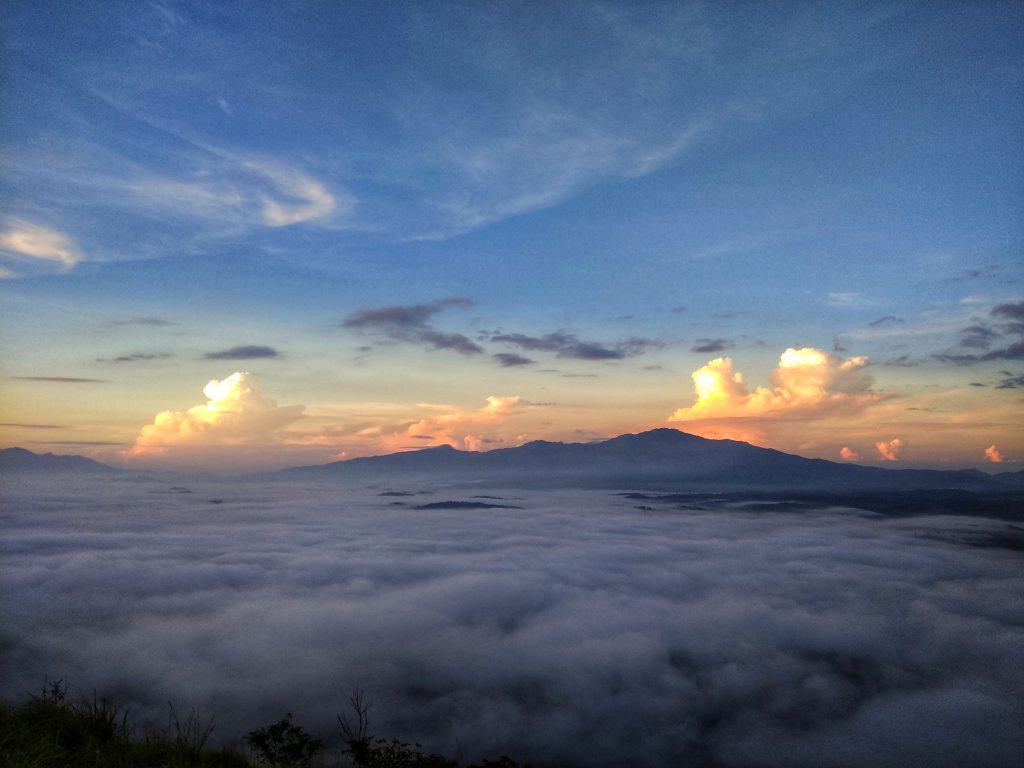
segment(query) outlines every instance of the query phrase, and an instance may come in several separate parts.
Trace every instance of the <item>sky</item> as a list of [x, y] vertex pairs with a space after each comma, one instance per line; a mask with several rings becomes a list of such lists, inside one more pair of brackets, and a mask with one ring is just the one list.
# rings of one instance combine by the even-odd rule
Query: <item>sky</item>
[[540, 439], [585, 441], [662, 426], [828, 459], [894, 466], [1024, 468], [1024, 87], [1024, 7], [1017, 3], [328, 3], [12, 2], [0, 9], [0, 83], [6, 106], [0, 119], [0, 443], [142, 467], [271, 468], [445, 444], [480, 451]]

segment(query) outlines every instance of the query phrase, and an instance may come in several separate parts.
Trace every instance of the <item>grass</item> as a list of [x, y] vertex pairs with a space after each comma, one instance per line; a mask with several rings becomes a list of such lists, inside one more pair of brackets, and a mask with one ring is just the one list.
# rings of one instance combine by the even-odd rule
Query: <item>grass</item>
[[518, 764], [506, 757], [464, 766], [451, 759], [424, 752], [418, 744], [376, 738], [369, 733], [368, 712], [371, 707], [358, 690], [350, 699], [352, 718], [339, 715], [341, 754], [333, 760], [324, 755], [323, 742], [292, 721], [292, 715], [250, 732], [239, 747], [211, 747], [208, 743], [215, 726], [213, 718], [204, 720], [195, 709], [183, 717], [170, 706], [167, 728], [138, 735], [132, 727], [127, 709], [97, 696], [70, 699], [62, 682], [48, 684], [41, 694], [19, 704], [0, 704], [0, 768], [332, 768], [520, 768]]

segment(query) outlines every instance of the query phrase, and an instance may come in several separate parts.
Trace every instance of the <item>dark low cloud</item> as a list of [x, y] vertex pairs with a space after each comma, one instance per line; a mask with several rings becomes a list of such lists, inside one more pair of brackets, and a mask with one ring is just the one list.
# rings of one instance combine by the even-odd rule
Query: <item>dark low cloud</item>
[[892, 315], [888, 315], [870, 322], [867, 326], [874, 328], [889, 326], [905, 322], [901, 319]]
[[957, 346], [945, 352], [933, 355], [933, 359], [957, 365], [970, 365], [987, 362], [1024, 359], [1024, 302], [999, 304], [991, 310], [990, 315], [996, 322], [981, 321], [959, 330]]
[[1024, 321], [1024, 302], [1017, 302], [1015, 303], [1005, 303], [995, 306], [990, 313], [995, 317], [1020, 321]]
[[996, 387], [1000, 389], [1005, 389], [1024, 388], [1024, 374], [1013, 375], [1008, 372], [1004, 372], [1004, 377]]
[[340, 322], [341, 327], [381, 333], [393, 341], [422, 345], [434, 350], [451, 350], [466, 355], [475, 355], [485, 352], [481, 346], [462, 333], [439, 331], [428, 322], [446, 308], [466, 308], [473, 305], [472, 300], [462, 297], [450, 297], [425, 304], [390, 306], [356, 311]]
[[[331, 742], [348, 691], [360, 685], [374, 701], [372, 728], [468, 760], [503, 754], [556, 766], [675, 768], [682, 765], [849, 768], [897, 765], [1001, 768], [1018, 765], [1024, 742], [1024, 628], [1018, 596], [1024, 592], [1020, 553], [999, 545], [1014, 533], [1008, 522], [981, 518], [882, 518], [869, 514], [776, 506], [772, 513], [728, 503], [638, 512], [632, 502], [607, 493], [515, 491], [514, 509], [417, 511], [391, 505], [370, 490], [158, 479], [118, 484], [114, 505], [108, 481], [5, 483], [0, 566], [3, 594], [18, 598], [4, 615], [1, 649], [6, 697], [34, 694], [45, 676], [69, 678], [73, 690], [117, 697], [141, 723], [165, 724], [167, 700], [217, 716], [216, 738], [229, 739], [291, 711], [304, 726]], [[416, 485], [418, 503], [451, 500], [453, 491]], [[511, 495], [477, 487], [471, 494]], [[192, 493], [168, 492], [183, 483]]]
[[503, 353], [496, 353], [492, 356], [504, 367], [511, 367], [531, 365], [536, 362], [529, 358], [513, 353]]
[[888, 359], [882, 362], [881, 365], [888, 367], [895, 367], [904, 368], [917, 367], [920, 363], [920, 361], [908, 355], [901, 355], [897, 357]]
[[271, 359], [281, 357], [281, 353], [277, 350], [271, 347], [262, 345], [240, 345], [223, 350], [205, 353], [202, 358], [212, 360], [236, 360], [259, 359]]
[[47, 430], [58, 429], [67, 428], [63, 425], [45, 424], [18, 423], [0, 423], [0, 427]]
[[109, 380], [90, 378], [69, 377], [57, 376], [14, 376], [10, 379], [17, 380], [56, 383], [109, 383]]
[[392, 327], [396, 326], [413, 327], [421, 326], [447, 308], [467, 308], [473, 305], [472, 300], [462, 297], [451, 297], [424, 304], [392, 306], [359, 310], [346, 317], [341, 323], [342, 327], [359, 328]]
[[979, 324], [975, 324], [964, 328], [959, 331], [958, 343], [961, 347], [983, 349], [989, 349], [992, 345], [994, 341], [1001, 336], [998, 332], [987, 326]]
[[556, 357], [597, 361], [604, 360], [617, 360], [640, 355], [649, 349], [663, 347], [662, 343], [651, 339], [636, 337], [614, 343], [610, 343], [582, 340], [573, 334], [558, 332], [538, 336], [516, 333], [498, 334], [490, 337], [491, 342], [507, 344], [531, 351], [541, 351], [554, 353]]
[[984, 362], [1007, 360], [1024, 360], [1024, 341], [1018, 341], [1009, 345], [978, 354], [951, 352], [936, 354], [932, 356], [938, 360], [959, 365], [969, 365]]
[[105, 363], [125, 363], [169, 359], [174, 356], [169, 353], [137, 352], [106, 358], [97, 358], [96, 362]]
[[172, 321], [164, 318], [153, 316], [136, 316], [132, 317], [120, 318], [111, 320], [106, 324], [113, 327], [138, 325], [143, 326], [167, 326], [176, 324]]
[[734, 346], [733, 342], [727, 339], [719, 338], [703, 338], [696, 340], [690, 351], [697, 353], [713, 353], [725, 350]]
[[456, 332], [444, 332], [429, 328], [423, 328], [410, 334], [395, 336], [400, 340], [410, 340], [421, 343], [434, 350], [451, 350], [466, 355], [475, 355], [484, 352], [483, 348], [463, 334]]
[[128, 443], [121, 441], [82, 440], [49, 440], [43, 441], [37, 440], [30, 443], [34, 445], [52, 445], [75, 446], [117, 446], [128, 445]]

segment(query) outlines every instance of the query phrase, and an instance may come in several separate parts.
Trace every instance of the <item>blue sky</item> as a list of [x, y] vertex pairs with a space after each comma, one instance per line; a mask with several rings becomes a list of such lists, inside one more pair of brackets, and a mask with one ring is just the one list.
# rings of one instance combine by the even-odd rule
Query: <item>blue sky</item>
[[[235, 370], [213, 354], [241, 346], [270, 346], [278, 355], [249, 362], [279, 399], [330, 408], [368, 402], [382, 391], [392, 403], [442, 402], [469, 409], [504, 385], [530, 401], [594, 398], [580, 415], [566, 405], [552, 434], [568, 435], [573, 417], [598, 434], [649, 423], [694, 399], [688, 374], [719, 354], [731, 355], [752, 384], [766, 382], [786, 347], [813, 347], [837, 355], [870, 356], [873, 386], [913, 398], [938, 389], [996, 427], [1019, 407], [1020, 357], [996, 354], [1020, 339], [1012, 317], [994, 310], [1021, 303], [1023, 14], [1016, 3], [462, 3], [103, 3], [9, 2], [2, 13], [4, 113], [0, 120], [3, 239], [0, 252], [5, 388], [12, 424], [46, 415], [79, 434], [99, 430], [106, 442], [126, 442], [157, 410], [193, 405], [203, 382]], [[375, 307], [426, 305], [456, 295], [474, 303], [433, 312], [429, 328], [473, 338], [485, 352], [464, 355], [384, 325], [369, 333], [344, 324], [353, 313]], [[502, 367], [491, 355], [530, 351], [494, 336], [565, 334], [625, 354], [595, 359], [535, 347], [532, 364]], [[26, 385], [26, 376], [103, 379], [104, 387]], [[13, 430], [4, 441], [40, 441], [38, 433]], [[989, 335], [963, 335], [979, 323]], [[920, 461], [944, 459], [931, 448]], [[548, 434], [538, 420], [526, 432]]]

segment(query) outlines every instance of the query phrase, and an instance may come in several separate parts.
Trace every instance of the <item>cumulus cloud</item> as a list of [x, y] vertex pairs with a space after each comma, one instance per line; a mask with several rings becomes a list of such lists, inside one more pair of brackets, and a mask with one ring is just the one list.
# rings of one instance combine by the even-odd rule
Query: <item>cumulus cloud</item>
[[984, 457], [987, 462], [994, 463], [1003, 463], [1005, 460], [1003, 455], [996, 445], [992, 444], [985, 449], [984, 453]]
[[855, 450], [847, 446], [843, 446], [839, 453], [840, 458], [845, 461], [855, 461], [861, 458], [860, 454]]
[[[67, 234], [19, 219], [9, 219], [6, 224], [6, 229], [0, 236], [0, 249], [17, 256], [31, 260], [55, 263], [66, 269], [70, 269], [82, 259], [82, 254], [72, 239]], [[7, 276], [14, 276], [9, 271]]]
[[[895, 518], [780, 506], [773, 513], [722, 504], [643, 514], [631, 502], [605, 493], [516, 491], [515, 509], [423, 511], [395, 505], [372, 489], [153, 479], [118, 484], [114, 506], [109, 481], [12, 485], [5, 482], [0, 570], [5, 594], [18, 596], [18, 610], [4, 614], [2, 653], [5, 692], [13, 699], [36, 692], [46, 674], [128, 704], [139, 722], [166, 723], [166, 701], [218, 716], [214, 738], [229, 739], [292, 710], [298, 722], [330, 742], [347, 693], [358, 684], [374, 700], [373, 729], [471, 760], [504, 754], [536, 764], [673, 768], [684, 765], [760, 766], [764, 768], [871, 768], [881, 765], [1017, 767], [1024, 744], [1024, 626], [1020, 620], [1024, 575], [1015, 551], [991, 548], [1014, 531], [1005, 521], [980, 518]], [[451, 489], [390, 488], [415, 493], [416, 504], [453, 498]]]
[[[278, 439], [277, 431], [301, 417], [304, 409], [302, 405], [280, 406], [273, 400], [260, 393], [252, 375], [247, 372], [236, 372], [222, 380], [211, 380], [202, 390], [208, 401], [184, 411], [164, 411], [158, 414], [152, 423], [142, 428], [134, 444], [127, 454], [127, 458], [168, 457], [178, 461], [192, 463], [209, 454], [211, 449], [239, 449], [249, 446], [263, 446]], [[231, 452], [222, 450], [216, 453], [228, 460]], [[243, 451], [237, 451], [238, 458], [250, 455]]]
[[886, 398], [888, 394], [871, 391], [871, 379], [863, 369], [869, 364], [866, 357], [839, 358], [816, 348], [787, 348], [780, 357], [779, 363], [772, 375], [772, 386], [749, 389], [742, 373], [734, 370], [734, 360], [729, 357], [720, 357], [710, 361], [692, 374], [696, 398], [693, 405], [676, 410], [668, 421], [685, 422], [707, 419], [754, 418], [809, 419], [822, 418], [833, 414], [860, 412]]
[[898, 461], [905, 443], [897, 437], [887, 441], [879, 441], [875, 443], [875, 447], [881, 460], [886, 461]]
[[433, 445], [450, 445], [457, 448], [471, 450], [508, 446], [507, 440], [493, 431], [525, 404], [519, 396], [487, 396], [485, 405], [475, 410], [451, 408], [439, 414], [422, 419], [410, 425], [405, 431], [406, 436], [418, 439], [429, 439]]

